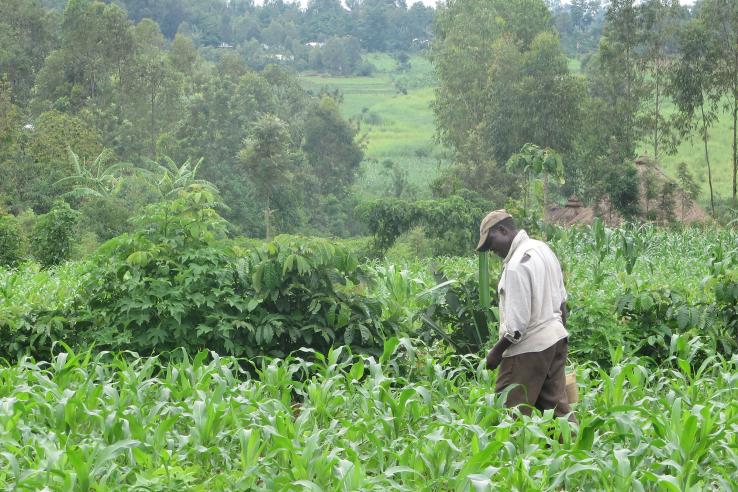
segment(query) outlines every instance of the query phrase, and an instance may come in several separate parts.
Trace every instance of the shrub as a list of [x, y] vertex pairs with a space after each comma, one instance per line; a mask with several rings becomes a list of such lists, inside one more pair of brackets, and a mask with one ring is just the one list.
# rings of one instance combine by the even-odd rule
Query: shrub
[[385, 336], [395, 333], [397, 326], [381, 320], [382, 305], [365, 294], [367, 279], [354, 256], [345, 248], [321, 239], [281, 236], [270, 242], [256, 245], [239, 257], [225, 237], [226, 222], [213, 211], [213, 197], [205, 190], [183, 194], [172, 202], [153, 205], [139, 221], [137, 231], [114, 239], [102, 246], [97, 259], [98, 271], [87, 289], [88, 304], [82, 318], [89, 328], [85, 340], [114, 349], [130, 349], [145, 353], [164, 351], [179, 347], [195, 350], [203, 348], [241, 356], [284, 355], [303, 346], [323, 351], [335, 344], [350, 344], [360, 351], [374, 351], [379, 349]]
[[478, 224], [492, 205], [483, 200], [466, 199], [458, 195], [445, 198], [412, 202], [393, 198], [364, 203], [357, 208], [357, 216], [366, 224], [373, 235], [377, 252], [383, 252], [393, 245], [397, 238], [417, 226], [423, 227], [427, 237], [433, 240], [433, 250], [436, 255], [463, 255], [472, 251], [478, 238]]
[[372, 75], [375, 70], [375, 66], [368, 62], [362, 62], [356, 69], [356, 75], [361, 76], [365, 76], [367, 77]]
[[19, 225], [17, 219], [11, 215], [0, 215], [0, 266], [15, 266], [21, 260], [23, 255], [22, 238]]
[[75, 211], [64, 201], [57, 201], [48, 213], [39, 217], [34, 227], [32, 235], [32, 248], [33, 256], [45, 267], [59, 264], [69, 258], [72, 247], [72, 239], [78, 219], [79, 213]]
[[[485, 314], [480, 299], [479, 278], [477, 273], [459, 271], [447, 266], [438, 269], [433, 272], [438, 285], [426, 292], [432, 298], [432, 302], [424, 311], [417, 313], [422, 325], [418, 332], [418, 337], [427, 342], [439, 339], [444, 340], [459, 353], [477, 353], [491, 338], [490, 327], [497, 316], [492, 312]], [[494, 306], [498, 305], [496, 286], [490, 286], [490, 297]]]

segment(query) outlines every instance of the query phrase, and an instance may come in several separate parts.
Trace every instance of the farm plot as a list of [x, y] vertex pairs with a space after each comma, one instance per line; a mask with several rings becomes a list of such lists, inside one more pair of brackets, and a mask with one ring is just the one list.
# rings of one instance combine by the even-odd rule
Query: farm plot
[[581, 423], [577, 434], [565, 420], [553, 419], [549, 413], [526, 418], [504, 409], [493, 395], [491, 377], [477, 356], [436, 358], [428, 347], [390, 338], [381, 358], [352, 356], [346, 348], [331, 351], [327, 356], [306, 352], [302, 358], [264, 360], [247, 373], [244, 362], [203, 353], [169, 362], [127, 354], [121, 355], [61, 352], [50, 363], [35, 363], [28, 359], [0, 369], [0, 485], [10, 490], [520, 490], [730, 490], [738, 473], [738, 418], [737, 389], [738, 358], [705, 357], [698, 347], [679, 344], [669, 362], [656, 371], [636, 359], [622, 360], [606, 371], [591, 365], [579, 367], [582, 400], [575, 408]]

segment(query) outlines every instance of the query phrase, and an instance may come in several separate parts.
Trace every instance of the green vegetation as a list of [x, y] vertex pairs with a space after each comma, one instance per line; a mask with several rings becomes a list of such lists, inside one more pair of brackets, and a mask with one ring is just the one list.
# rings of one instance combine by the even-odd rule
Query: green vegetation
[[440, 170], [448, 166], [447, 159], [442, 147], [434, 142], [435, 126], [431, 109], [435, 85], [431, 63], [422, 56], [411, 56], [403, 63], [386, 54], [372, 54], [364, 58], [376, 68], [371, 77], [333, 77], [322, 75], [303, 74], [300, 78], [301, 85], [310, 92], [317, 93], [321, 90], [338, 91], [342, 97], [341, 109], [344, 116], [357, 124], [361, 134], [366, 138], [365, 157], [357, 187], [374, 195], [384, 195], [391, 186], [391, 178], [387, 175], [383, 163], [389, 159], [407, 173], [409, 183], [416, 193], [423, 194]]
[[735, 378], [738, 362], [711, 355], [701, 363], [699, 347], [673, 353], [673, 367], [654, 370], [639, 359], [621, 360], [608, 371], [591, 366], [579, 368], [581, 425], [576, 435], [566, 421], [553, 419], [550, 414], [513, 418], [491, 394], [491, 377], [473, 357], [438, 359], [421, 347], [390, 339], [380, 359], [352, 356], [345, 347], [305, 360], [297, 358], [260, 362], [250, 378], [236, 359], [211, 357], [205, 352], [177, 362], [145, 358], [63, 352], [46, 364], [25, 360], [0, 369], [0, 395], [7, 403], [0, 415], [3, 432], [0, 438], [0, 483], [7, 488], [65, 490], [343, 490], [497, 490], [501, 484], [514, 490], [590, 490], [594, 488], [625, 490], [731, 489], [736, 472]]
[[[493, 374], [484, 370], [481, 356], [454, 353], [472, 334], [465, 329], [477, 322], [468, 307], [479, 306], [475, 258], [460, 258], [435, 261], [440, 278], [416, 259], [406, 271], [383, 263], [362, 266], [374, 281], [345, 287], [377, 300], [382, 321], [399, 323], [401, 339], [385, 334], [373, 355], [357, 355], [358, 337], [314, 352], [322, 338], [304, 339], [285, 360], [255, 355], [244, 360], [219, 357], [215, 352], [175, 350], [149, 359], [132, 354], [73, 350], [50, 339], [45, 342], [53, 353], [48, 362], [35, 362], [23, 355], [25, 347], [41, 342], [46, 326], [56, 326], [55, 340], [79, 341], [79, 332], [60, 316], [80, 309], [79, 294], [89, 282], [106, 284], [104, 271], [120, 271], [116, 295], [101, 297], [124, 305], [156, 293], [155, 285], [139, 290], [142, 281], [163, 283], [164, 250], [144, 263], [145, 252], [129, 255], [128, 267], [118, 266], [121, 256], [109, 247], [99, 253], [112, 257], [102, 265], [70, 263], [44, 273], [28, 265], [17, 271], [0, 271], [4, 300], [0, 312], [3, 347], [16, 347], [17, 360], [0, 368], [0, 397], [8, 403], [0, 414], [0, 484], [20, 489], [99, 490], [190, 488], [305, 489], [495, 490], [503, 483], [516, 488], [588, 490], [592, 488], [649, 489], [730, 488], [736, 470], [736, 356], [736, 348], [738, 264], [735, 237], [725, 232], [692, 230], [666, 232], [653, 228], [610, 230], [597, 226], [578, 230], [549, 229], [551, 243], [563, 261], [573, 309], [569, 328], [581, 399], [575, 407], [580, 422], [578, 430], [548, 414], [526, 417], [502, 407], [502, 397], [493, 396]], [[301, 318], [311, 310], [290, 304], [306, 295], [290, 286], [285, 290], [248, 293], [231, 298], [234, 302], [257, 303], [257, 310], [243, 313], [232, 335], [265, 330], [283, 308], [283, 321], [309, 327]], [[181, 269], [181, 287], [167, 289], [157, 304], [163, 309], [200, 300], [209, 306], [204, 312], [220, 317], [230, 306], [207, 303], [213, 292], [224, 291], [203, 280], [224, 277], [220, 266], [212, 265], [209, 274], [192, 283]], [[287, 285], [330, 272], [315, 260], [329, 251], [325, 242], [281, 240], [265, 247], [253, 246], [245, 257], [290, 262], [285, 247], [314, 248], [314, 256], [304, 256], [312, 273], [300, 274], [299, 254]], [[179, 337], [200, 336], [200, 343], [212, 344], [203, 327], [188, 326], [182, 313], [183, 324], [159, 325]], [[190, 272], [214, 247], [192, 242], [182, 253], [190, 258]], [[115, 317], [99, 321], [98, 330], [120, 325], [136, 311], [118, 311]], [[57, 325], [42, 323], [53, 309]], [[115, 336], [119, 348], [137, 346]], [[620, 274], [591, 275], [595, 269]]]
[[[710, 160], [712, 164], [713, 182], [716, 198], [729, 199], [732, 192], [732, 167], [731, 163], [732, 155], [732, 122], [729, 114], [721, 111], [709, 132], [709, 144]], [[696, 178], [701, 187], [700, 201], [704, 207], [709, 207], [709, 187], [703, 145], [699, 134], [681, 142], [673, 155], [665, 155], [660, 158], [659, 164], [669, 176], [676, 178], [678, 174], [678, 165], [683, 162], [687, 164], [690, 171]], [[666, 101], [663, 107], [665, 116], [671, 116], [676, 112], [673, 103]], [[641, 151], [647, 153], [648, 149], [644, 147]]]
[[[303, 10], [296, 3], [207, 0], [0, 0], [0, 488], [11, 490], [457, 490], [732, 490], [738, 471], [738, 241], [729, 196], [735, 194], [736, 55], [737, 9], [727, 0], [705, 0], [693, 9], [663, 0], [571, 0], [450, 0], [432, 8], [382, 0], [311, 0]], [[480, 261], [471, 254], [484, 213], [505, 206], [532, 236], [547, 240], [561, 262], [568, 294], [569, 369], [577, 373], [580, 401], [573, 406], [578, 422], [504, 407], [505, 395], [494, 395], [495, 372], [484, 370], [484, 352], [495, 342], [499, 319], [497, 284], [502, 261]], [[566, 229], [543, 221], [545, 208], [574, 194], [588, 205], [616, 208], [620, 217], [648, 222], [609, 227], [600, 219]], [[717, 189], [716, 222], [689, 226], [676, 222], [698, 193]], [[632, 160], [645, 151], [678, 180], [656, 179], [655, 167], [640, 174]], [[705, 176], [705, 157], [710, 157], [712, 180]]]

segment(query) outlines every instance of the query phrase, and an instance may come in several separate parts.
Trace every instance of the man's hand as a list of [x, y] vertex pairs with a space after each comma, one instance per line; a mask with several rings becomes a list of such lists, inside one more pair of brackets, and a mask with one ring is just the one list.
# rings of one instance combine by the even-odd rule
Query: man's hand
[[507, 348], [513, 343], [505, 338], [501, 338], [497, 343], [490, 351], [487, 356], [486, 361], [486, 368], [489, 370], [493, 370], [497, 368], [500, 364], [502, 360], [502, 355]]

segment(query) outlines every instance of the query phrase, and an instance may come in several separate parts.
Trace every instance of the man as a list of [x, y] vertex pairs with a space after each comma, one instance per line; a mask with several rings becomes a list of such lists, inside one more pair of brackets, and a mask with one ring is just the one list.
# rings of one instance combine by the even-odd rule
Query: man
[[480, 224], [480, 239], [476, 250], [481, 252], [490, 250], [503, 259], [503, 269], [498, 289], [500, 321], [499, 331], [500, 339], [487, 355], [487, 368], [493, 370], [499, 367], [495, 391], [499, 393], [508, 386], [517, 385], [508, 393], [507, 407], [522, 405], [521, 411], [529, 416], [532, 405], [540, 410], [553, 409], [557, 417], [568, 416], [571, 421], [576, 422], [566, 397], [565, 368], [568, 351], [568, 334], [565, 327], [567, 314], [565, 301], [567, 297], [560, 265], [555, 255], [545, 243], [530, 238], [525, 231], [517, 229], [511, 215], [504, 210], [496, 210], [486, 216]]

